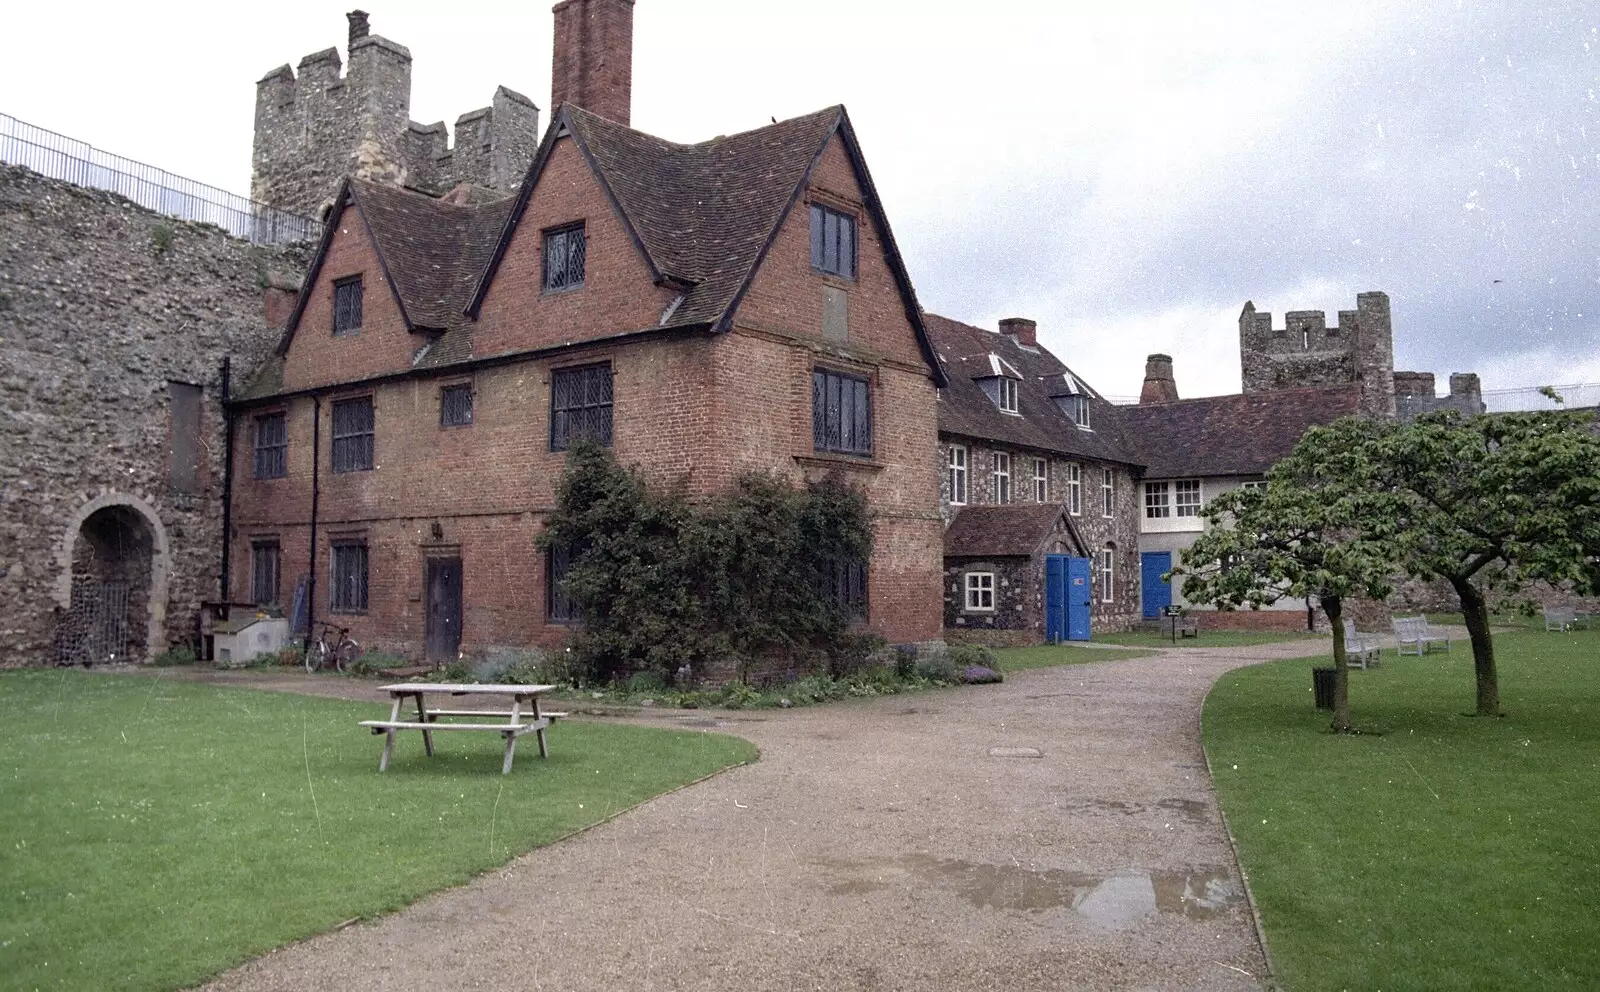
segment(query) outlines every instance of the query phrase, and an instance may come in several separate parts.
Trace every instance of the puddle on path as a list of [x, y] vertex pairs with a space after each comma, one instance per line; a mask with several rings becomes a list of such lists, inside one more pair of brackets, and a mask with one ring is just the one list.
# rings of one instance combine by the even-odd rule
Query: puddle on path
[[1130, 816], [1149, 813], [1174, 814], [1189, 823], [1201, 825], [1211, 822], [1209, 809], [1205, 803], [1197, 800], [1169, 798], [1150, 803], [1143, 803], [1132, 801], [1090, 798], [1076, 798], [1059, 801], [1058, 807], [1067, 812], [1112, 813]]
[[835, 877], [827, 892], [840, 896], [860, 895], [917, 882], [950, 888], [979, 909], [1039, 912], [1067, 908], [1104, 929], [1123, 929], [1157, 913], [1177, 914], [1194, 920], [1212, 919], [1241, 902], [1241, 891], [1226, 869], [1204, 869], [1170, 872], [1128, 871], [1099, 875], [1055, 869], [1031, 870], [1018, 865], [993, 865], [913, 854], [890, 859], [853, 860], [825, 858], [815, 862]]

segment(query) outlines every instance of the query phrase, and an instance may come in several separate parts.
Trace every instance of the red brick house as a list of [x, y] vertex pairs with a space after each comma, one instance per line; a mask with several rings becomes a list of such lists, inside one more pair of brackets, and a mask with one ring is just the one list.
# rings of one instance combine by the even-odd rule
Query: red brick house
[[[596, 438], [660, 483], [685, 480], [693, 493], [716, 491], [751, 469], [797, 480], [835, 472], [863, 488], [876, 518], [877, 545], [865, 572], [866, 628], [896, 643], [940, 637], [941, 523], [938, 491], [937, 392], [945, 378], [848, 117], [842, 106], [693, 146], [670, 143], [627, 126], [632, 0], [573, 0], [557, 7], [555, 112], [516, 195], [487, 203], [465, 188], [442, 198], [351, 178], [338, 189], [325, 233], [274, 356], [234, 404], [238, 466], [231, 530], [234, 589], [288, 607], [302, 575], [312, 617], [344, 624], [367, 646], [436, 658], [564, 639], [573, 618], [552, 581], [563, 565], [535, 547], [572, 439]], [[605, 29], [575, 30], [574, 16]]]

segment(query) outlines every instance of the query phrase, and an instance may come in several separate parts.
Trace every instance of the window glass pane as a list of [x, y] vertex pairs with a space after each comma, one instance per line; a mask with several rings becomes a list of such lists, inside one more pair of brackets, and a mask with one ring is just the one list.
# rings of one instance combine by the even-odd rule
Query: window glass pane
[[853, 217], [841, 216], [840, 261], [841, 265], [840, 273], [850, 278], [854, 278], [856, 274], [855, 222]]
[[613, 385], [610, 363], [556, 370], [552, 373], [551, 405], [551, 451], [566, 450], [573, 440], [592, 439], [604, 445], [612, 444], [613, 408]]
[[818, 269], [823, 268], [823, 211], [820, 206], [812, 205], [810, 209], [811, 225], [810, 230], [811, 264]]

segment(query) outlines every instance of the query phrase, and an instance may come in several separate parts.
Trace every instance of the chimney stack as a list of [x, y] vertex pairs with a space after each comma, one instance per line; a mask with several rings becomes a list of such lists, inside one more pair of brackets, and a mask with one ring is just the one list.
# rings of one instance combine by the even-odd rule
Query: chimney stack
[[367, 37], [369, 33], [368, 13], [361, 10], [354, 10], [346, 14], [349, 24], [348, 45], [347, 50], [354, 47], [358, 41]]
[[551, 104], [553, 108], [569, 103], [597, 115], [624, 125], [630, 125], [632, 36], [634, 0], [564, 0], [553, 7], [554, 25]]
[[1179, 399], [1173, 373], [1173, 362], [1171, 356], [1164, 354], [1150, 354], [1147, 358], [1146, 371], [1139, 402], [1145, 404], [1172, 402]]
[[1000, 319], [999, 324], [1000, 332], [1004, 335], [1009, 337], [1019, 345], [1032, 348], [1037, 346], [1036, 321], [1026, 318], [1015, 317]]

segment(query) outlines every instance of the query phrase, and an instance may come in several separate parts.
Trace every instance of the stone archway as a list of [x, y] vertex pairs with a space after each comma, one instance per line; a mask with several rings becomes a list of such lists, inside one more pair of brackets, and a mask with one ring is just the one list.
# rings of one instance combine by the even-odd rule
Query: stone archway
[[58, 545], [55, 599], [57, 605], [56, 662], [62, 664], [149, 660], [166, 647], [165, 623], [170, 569], [170, 551], [165, 529], [153, 507], [139, 498], [121, 494], [107, 494], [90, 501], [75, 514]]

